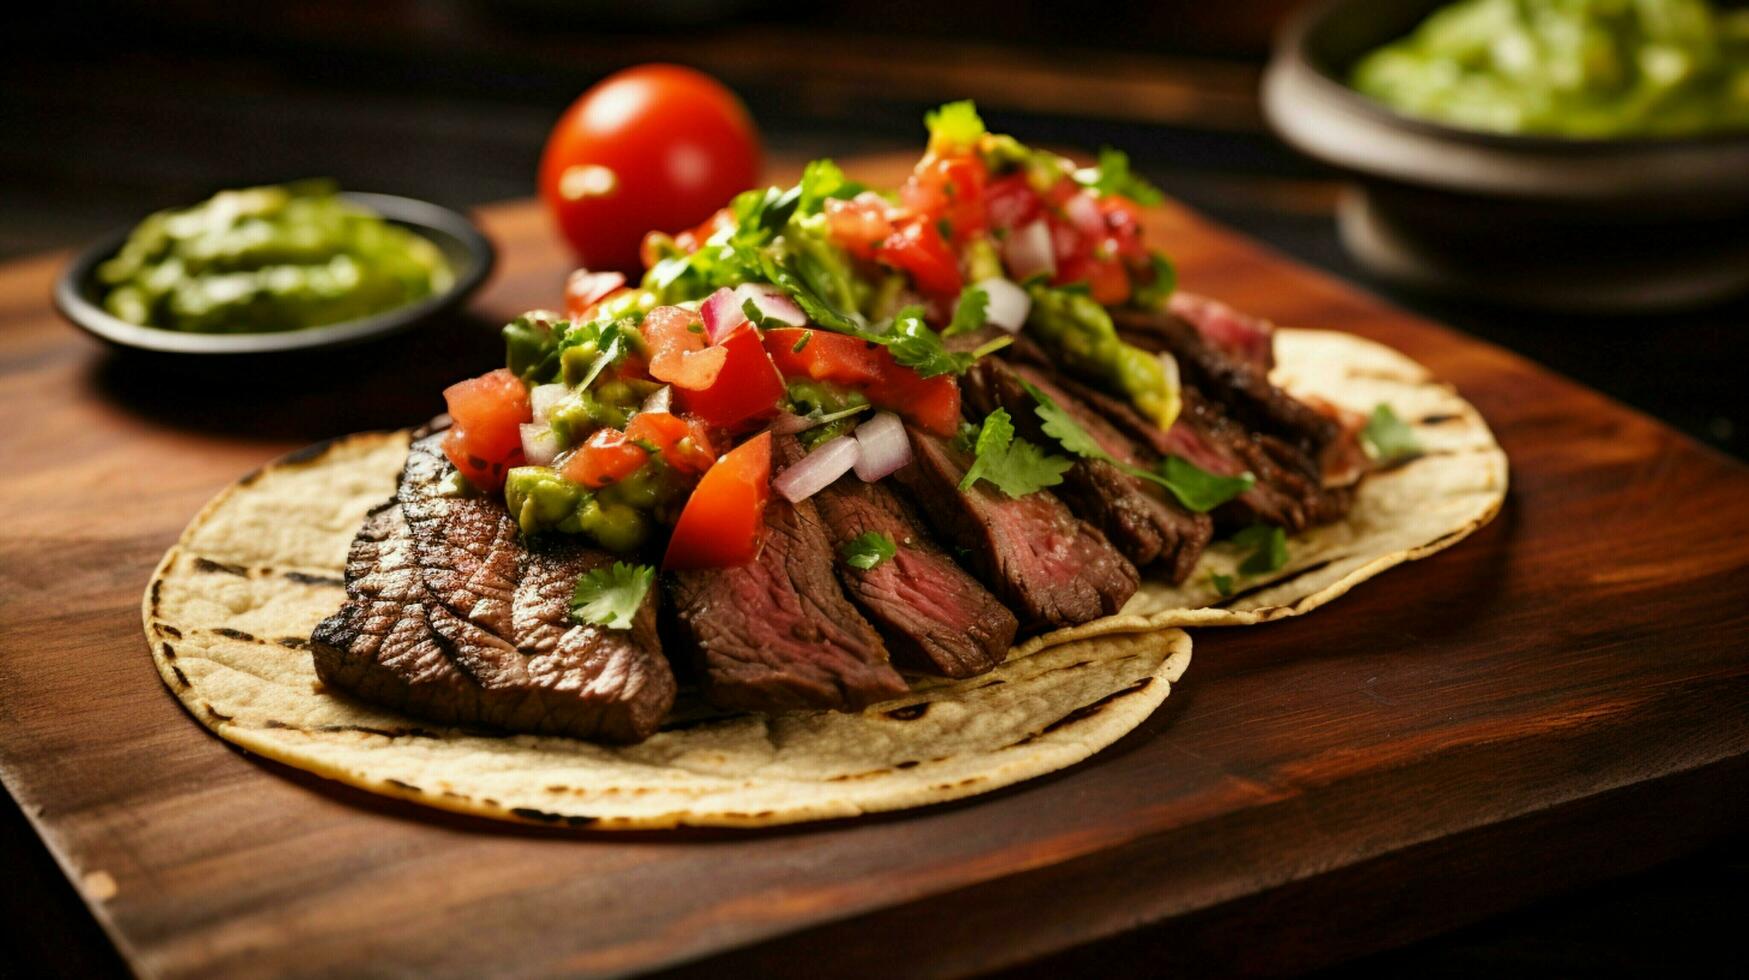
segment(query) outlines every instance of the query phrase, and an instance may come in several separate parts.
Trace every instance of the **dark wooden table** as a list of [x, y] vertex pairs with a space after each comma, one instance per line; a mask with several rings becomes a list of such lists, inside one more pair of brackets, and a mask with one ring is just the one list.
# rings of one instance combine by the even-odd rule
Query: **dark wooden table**
[[[1493, 423], [1513, 462], [1513, 490], [1502, 518], [1453, 550], [1393, 572], [1306, 619], [1246, 630], [1201, 632], [1186, 681], [1139, 731], [1082, 766], [993, 796], [910, 814], [764, 833], [546, 834], [442, 816], [354, 792], [251, 758], [204, 733], [159, 686], [138, 632], [138, 592], [158, 555], [207, 494], [272, 455], [321, 436], [415, 419], [433, 410], [441, 383], [494, 361], [494, 324], [555, 294], [565, 265], [536, 207], [510, 204], [480, 215], [505, 254], [502, 269], [470, 312], [405, 341], [358, 350], [343, 363], [287, 363], [205, 377], [106, 355], [56, 320], [44, 302], [56, 256], [0, 268], [0, 408], [14, 424], [1, 431], [0, 633], [0, 777], [132, 967], [146, 974], [332, 972], [374, 967], [476, 975], [512, 964], [526, 971], [881, 972], [896, 962], [926, 975], [1021, 967], [1031, 972], [1301, 970], [1404, 944], [1582, 884], [1651, 867], [1719, 839], [1749, 820], [1749, 537], [1749, 471], [1649, 419], [1496, 348], [1423, 322], [1168, 207], [1150, 220], [1153, 240], [1171, 242], [1188, 284], [1293, 325], [1347, 329], [1397, 346], [1456, 383]], [[900, 160], [852, 162], [871, 181], [892, 180]]]

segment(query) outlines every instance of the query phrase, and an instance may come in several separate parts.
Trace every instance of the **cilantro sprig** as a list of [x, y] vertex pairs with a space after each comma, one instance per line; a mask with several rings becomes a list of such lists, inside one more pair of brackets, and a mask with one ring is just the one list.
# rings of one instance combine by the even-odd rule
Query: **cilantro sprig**
[[1241, 548], [1250, 549], [1250, 554], [1239, 563], [1238, 571], [1245, 575], [1259, 575], [1273, 573], [1286, 565], [1288, 558], [1286, 535], [1284, 528], [1272, 525], [1256, 524], [1243, 529], [1232, 536], [1231, 541]]
[[1107, 146], [1101, 148], [1096, 167], [1079, 169], [1074, 175], [1077, 182], [1103, 196], [1115, 194], [1145, 206], [1159, 205], [1164, 198], [1160, 190], [1133, 172], [1127, 154], [1114, 148]]
[[942, 332], [943, 338], [974, 332], [982, 328], [986, 322], [988, 306], [988, 292], [978, 286], [968, 286], [962, 290], [951, 321]]
[[1069, 459], [1049, 453], [1032, 443], [1015, 435], [1011, 416], [1004, 409], [998, 408], [985, 417], [974, 444], [975, 460], [958, 485], [960, 490], [968, 490], [980, 479], [987, 481], [1009, 496], [1017, 498], [1062, 483], [1062, 474], [1073, 465]]
[[1168, 491], [1187, 509], [1199, 513], [1205, 513], [1247, 491], [1256, 483], [1249, 471], [1237, 477], [1226, 477], [1211, 473], [1180, 457], [1168, 456], [1162, 462], [1158, 471], [1127, 463], [1108, 453], [1098, 442], [1071, 414], [1046, 393], [1030, 382], [1022, 380], [1022, 385], [1035, 402], [1035, 411], [1041, 421], [1043, 431], [1057, 441], [1063, 449], [1078, 456], [1107, 462], [1129, 475], [1157, 484]]
[[579, 622], [602, 626], [609, 629], [631, 629], [637, 613], [654, 582], [656, 573], [653, 567], [616, 561], [612, 566], [601, 566], [578, 576], [570, 606], [571, 617]]
[[869, 531], [857, 536], [842, 547], [841, 553], [848, 565], [863, 570], [870, 570], [895, 556], [897, 552], [897, 546], [891, 537], [884, 533], [876, 531]]

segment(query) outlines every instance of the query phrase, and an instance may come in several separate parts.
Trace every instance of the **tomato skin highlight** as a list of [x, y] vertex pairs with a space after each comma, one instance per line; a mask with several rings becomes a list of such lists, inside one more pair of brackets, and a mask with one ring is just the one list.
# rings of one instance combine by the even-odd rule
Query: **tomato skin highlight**
[[639, 267], [639, 247], [645, 233], [653, 229], [673, 234], [701, 223], [737, 193], [757, 183], [762, 157], [758, 135], [745, 107], [731, 91], [707, 75], [678, 65], [651, 64], [616, 72], [583, 93], [561, 116], [550, 134], [540, 163], [539, 186], [549, 213], [582, 262], [590, 268], [635, 273]]
[[894, 364], [879, 383], [866, 390], [870, 401], [877, 407], [891, 410], [936, 435], [950, 438], [958, 431], [961, 408], [961, 392], [957, 382], [951, 374], [922, 378], [909, 368]]
[[891, 359], [889, 353], [878, 346], [851, 336], [807, 328], [776, 328], [764, 332], [764, 345], [778, 371], [785, 377], [801, 377], [849, 387], [863, 387], [880, 381]]
[[881, 243], [894, 233], [891, 206], [877, 194], [866, 191], [849, 200], [829, 199], [824, 204], [828, 234], [834, 242], [857, 258], [865, 260], [875, 259]]
[[672, 468], [682, 473], [695, 474], [706, 472], [714, 463], [716, 458], [707, 427], [697, 420], [688, 420], [667, 412], [640, 412], [631, 419], [626, 430], [626, 439], [652, 444], [658, 447], [666, 463]]
[[1039, 217], [1042, 211], [1042, 202], [1038, 194], [1033, 190], [1024, 173], [1016, 173], [990, 182], [985, 193], [988, 222], [991, 227], [1010, 230], [1024, 226]]
[[763, 540], [763, 516], [770, 497], [771, 434], [764, 432], [726, 454], [708, 470], [688, 498], [668, 544], [662, 567], [667, 570], [730, 567], [744, 564], [756, 558]]
[[527, 389], [519, 379], [505, 367], [459, 382], [445, 388], [444, 395], [453, 423], [443, 440], [444, 451], [451, 461], [474, 486], [488, 491], [503, 486], [506, 470], [522, 461], [520, 425], [531, 420], [532, 412]]
[[673, 392], [682, 411], [697, 416], [712, 425], [732, 430], [775, 413], [785, 390], [784, 384], [766, 351], [756, 330], [748, 323], [730, 333], [711, 349], [723, 352], [724, 360], [713, 382], [704, 388], [692, 389], [677, 386]]
[[1077, 255], [1061, 264], [1053, 283], [1060, 285], [1085, 282], [1089, 287], [1092, 297], [1102, 305], [1116, 305], [1127, 301], [1131, 292], [1130, 277], [1122, 262], [1116, 259], [1098, 259], [1088, 255]]
[[985, 185], [988, 173], [981, 160], [974, 156], [948, 156], [924, 159], [900, 190], [900, 198], [906, 207], [933, 224], [947, 222], [953, 243], [962, 243], [986, 228]]
[[653, 309], [645, 318], [640, 328], [650, 355], [648, 367], [651, 377], [673, 385], [678, 389], [703, 390], [715, 383], [726, 363], [727, 355], [719, 348], [709, 347], [701, 316], [696, 312], [670, 306]]
[[649, 453], [629, 439], [628, 434], [612, 428], [602, 428], [593, 433], [567, 460], [561, 472], [566, 479], [593, 489], [598, 489], [623, 480], [635, 473], [648, 459]]

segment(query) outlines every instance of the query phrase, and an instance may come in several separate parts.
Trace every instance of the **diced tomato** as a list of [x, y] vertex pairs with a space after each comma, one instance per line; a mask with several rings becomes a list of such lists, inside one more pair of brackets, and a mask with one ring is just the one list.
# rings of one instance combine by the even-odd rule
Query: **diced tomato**
[[860, 388], [880, 380], [890, 356], [885, 349], [855, 337], [807, 328], [779, 328], [766, 331], [763, 338], [765, 347], [778, 371], [785, 377], [805, 377], [813, 380]]
[[1131, 290], [1129, 276], [1121, 260], [1114, 258], [1101, 259], [1090, 256], [1077, 256], [1060, 264], [1054, 282], [1060, 285], [1080, 282], [1088, 285], [1094, 299], [1104, 305], [1118, 305], [1128, 300]]
[[738, 566], [755, 559], [763, 539], [763, 515], [770, 496], [771, 433], [764, 432], [724, 455], [705, 473], [685, 504], [669, 542], [663, 563], [664, 569], [688, 569]]
[[1104, 216], [1108, 236], [1107, 241], [1114, 253], [1128, 260], [1142, 260], [1142, 264], [1146, 264], [1147, 252], [1142, 240], [1141, 209], [1133, 202], [1126, 198], [1113, 194], [1100, 199], [1099, 204]]
[[1024, 173], [1016, 173], [990, 182], [985, 193], [988, 225], [995, 228], [1010, 229], [1022, 227], [1038, 217], [1042, 208], [1042, 202], [1038, 194], [1033, 190]]
[[959, 427], [961, 403], [960, 387], [954, 377], [945, 374], [924, 379], [910, 369], [892, 362], [880, 382], [868, 388], [865, 392], [874, 406], [891, 410], [935, 434], [945, 437], [953, 436]]
[[710, 424], [733, 430], [751, 421], [766, 417], [775, 412], [784, 391], [784, 384], [760, 340], [758, 332], [749, 324], [744, 324], [704, 353], [721, 351], [723, 361], [712, 382], [703, 388], [676, 387], [675, 394], [681, 408]]
[[528, 392], [522, 381], [507, 369], [501, 368], [478, 377], [459, 382], [445, 389], [444, 394], [453, 423], [442, 442], [446, 455], [473, 485], [482, 489], [495, 489], [503, 485], [505, 470], [522, 462], [520, 425], [532, 419]]
[[730, 208], [721, 208], [700, 225], [669, 236], [659, 231], [652, 231], [645, 234], [639, 245], [639, 258], [645, 268], [653, 267], [662, 257], [664, 248], [670, 243], [688, 254], [695, 252], [718, 230], [733, 223], [733, 216]]
[[899, 191], [902, 203], [915, 214], [937, 224], [946, 221], [952, 241], [959, 243], [984, 230], [987, 225], [984, 189], [988, 174], [981, 160], [975, 156], [950, 156], [946, 157], [926, 157]]
[[665, 412], [641, 412], [632, 418], [626, 429], [627, 440], [655, 445], [669, 466], [683, 473], [701, 473], [709, 469], [716, 457], [708, 432], [704, 424], [696, 420], [690, 420]]
[[727, 359], [727, 353], [720, 348], [709, 347], [701, 317], [698, 313], [671, 306], [654, 309], [644, 319], [641, 330], [650, 353], [649, 374], [657, 380], [670, 383], [681, 389], [703, 390], [717, 381]]
[[1053, 214], [1047, 217], [1047, 224], [1051, 233], [1053, 257], [1059, 270], [1067, 263], [1090, 252], [1090, 243], [1086, 242], [1077, 230], [1063, 218]]
[[919, 216], [913, 216], [903, 220], [896, 231], [885, 240], [878, 249], [877, 256], [881, 261], [910, 274], [919, 291], [930, 296], [949, 297], [957, 294], [961, 288], [962, 280], [956, 256], [943, 239], [934, 222]]
[[626, 281], [624, 274], [616, 272], [591, 272], [586, 269], [577, 269], [568, 276], [565, 287], [565, 312], [574, 319], [586, 319], [601, 302], [624, 288]]
[[893, 234], [892, 208], [885, 199], [872, 192], [864, 192], [849, 200], [828, 199], [824, 205], [828, 233], [832, 240], [856, 257], [866, 260], [874, 259], [880, 244]]
[[647, 461], [649, 453], [633, 441], [626, 432], [610, 428], [602, 428], [593, 433], [585, 443], [576, 449], [565, 463], [561, 474], [568, 480], [595, 489], [619, 482], [632, 475]]

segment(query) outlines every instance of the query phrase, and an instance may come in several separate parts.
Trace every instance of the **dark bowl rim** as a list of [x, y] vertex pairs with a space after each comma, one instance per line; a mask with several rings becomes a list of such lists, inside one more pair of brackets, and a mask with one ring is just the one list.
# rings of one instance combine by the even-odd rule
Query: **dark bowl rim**
[[1588, 138], [1537, 134], [1523, 135], [1459, 127], [1403, 113], [1356, 90], [1324, 70], [1309, 54], [1306, 43], [1313, 30], [1356, 0], [1320, 0], [1299, 10], [1283, 24], [1275, 49], [1285, 54], [1327, 98], [1333, 98], [1344, 110], [1430, 137], [1441, 138], [1493, 148], [1525, 150], [1552, 153], [1597, 153], [1614, 149], [1630, 153], [1658, 153], [1707, 148], [1749, 146], [1749, 132], [1710, 133], [1683, 137], [1643, 136]]
[[247, 333], [202, 333], [141, 326], [118, 319], [84, 296], [81, 289], [93, 280], [97, 266], [114, 255], [139, 222], [110, 231], [79, 251], [64, 266], [53, 287], [53, 304], [69, 322], [103, 341], [121, 347], [154, 352], [210, 356], [259, 354], [343, 347], [407, 330], [439, 313], [455, 307], [477, 290], [496, 267], [497, 253], [490, 240], [462, 213], [426, 200], [376, 192], [342, 191], [340, 197], [370, 208], [389, 222], [406, 227], [442, 248], [435, 236], [458, 242], [470, 261], [447, 290], [413, 303], [369, 316], [316, 327], [296, 330]]

